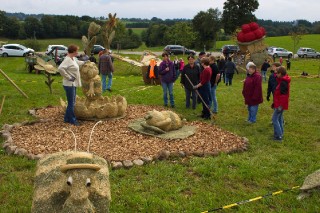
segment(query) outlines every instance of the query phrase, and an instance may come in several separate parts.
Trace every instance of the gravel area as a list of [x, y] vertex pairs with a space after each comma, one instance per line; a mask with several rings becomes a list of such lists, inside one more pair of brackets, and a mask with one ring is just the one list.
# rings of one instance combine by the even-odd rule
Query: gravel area
[[[91, 139], [90, 152], [98, 155], [109, 161], [120, 161], [141, 159], [147, 157], [151, 157], [154, 159], [165, 150], [172, 154], [178, 154], [182, 152], [188, 155], [204, 156], [205, 155], [216, 155], [220, 152], [233, 152], [246, 150], [248, 145], [248, 141], [234, 134], [209, 123], [197, 121], [187, 122], [186, 125], [197, 126], [195, 134], [185, 139], [166, 140], [151, 136], [143, 135], [128, 128], [128, 124], [135, 119], [143, 117], [147, 111], [154, 109], [161, 111], [165, 109], [157, 106], [129, 105], [125, 117], [120, 119], [112, 119], [103, 121], [96, 126], [92, 134]], [[22, 148], [35, 155], [52, 153], [60, 151], [74, 150], [75, 146], [75, 141], [73, 135], [69, 130], [73, 131], [76, 137], [78, 151], [87, 151], [91, 131], [96, 122], [94, 121], [80, 121], [81, 126], [74, 126], [63, 122], [63, 114], [60, 107], [49, 107], [36, 110], [36, 115], [40, 120], [31, 124], [19, 126], [14, 126], [11, 132], [12, 140], [15, 146]]]

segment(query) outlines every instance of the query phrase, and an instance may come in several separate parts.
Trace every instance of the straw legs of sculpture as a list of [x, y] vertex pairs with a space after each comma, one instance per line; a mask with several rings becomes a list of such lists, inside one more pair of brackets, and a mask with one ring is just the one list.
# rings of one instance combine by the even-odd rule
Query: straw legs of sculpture
[[175, 107], [173, 91], [173, 82], [169, 83], [161, 82], [162, 87], [163, 91], [163, 94], [164, 106], [168, 106], [168, 98], [167, 93], [169, 93], [170, 103], [171, 107], [173, 108]]
[[186, 108], [190, 108], [190, 99], [192, 99], [192, 109], [196, 109], [197, 101], [197, 95], [196, 91], [192, 89], [193, 90], [190, 90], [185, 87], [186, 101]]
[[79, 124], [76, 118], [74, 109], [76, 98], [76, 87], [72, 86], [64, 86], [65, 92], [66, 92], [67, 100], [68, 103], [64, 117], [64, 122], [70, 123], [75, 125], [79, 125]]
[[274, 109], [273, 118], [272, 116], [272, 121], [274, 128], [274, 140], [279, 140], [280, 142], [283, 138], [284, 130], [284, 126], [283, 111], [285, 110], [281, 109], [283, 110], [278, 109]]
[[259, 105], [255, 105], [251, 106], [248, 105], [248, 120], [246, 120], [250, 123], [254, 123], [256, 122], [256, 118], [258, 110]]
[[210, 105], [209, 105], [211, 110], [212, 107], [212, 112], [215, 113], [219, 112], [218, 111], [218, 106], [216, 94], [217, 85], [213, 85], [211, 88], [210, 92], [211, 96]]
[[[105, 92], [107, 90], [111, 91], [112, 82], [113, 74], [114, 73], [110, 72], [106, 75], [101, 74], [103, 75], [101, 75], [102, 85], [102, 92]], [[108, 84], [107, 81], [107, 76], [108, 78]]]

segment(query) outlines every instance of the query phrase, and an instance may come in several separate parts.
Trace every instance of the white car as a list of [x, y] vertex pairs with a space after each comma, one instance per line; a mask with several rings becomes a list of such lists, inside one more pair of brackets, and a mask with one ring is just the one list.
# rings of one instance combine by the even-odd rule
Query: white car
[[293, 54], [292, 52], [280, 47], [271, 47], [273, 48], [268, 48], [268, 55], [269, 55], [275, 58], [278, 57], [285, 57], [292, 58]]
[[22, 45], [18, 44], [6, 44], [1, 47], [0, 48], [0, 54], [2, 57], [15, 56], [24, 56], [24, 57], [29, 54], [34, 54], [34, 50], [26, 47]]
[[48, 55], [53, 54], [51, 55], [55, 55], [56, 50], [57, 50], [57, 54], [58, 56], [67, 54], [68, 52], [68, 47], [67, 47], [63, 45], [49, 45], [47, 48], [46, 52], [44, 52]]

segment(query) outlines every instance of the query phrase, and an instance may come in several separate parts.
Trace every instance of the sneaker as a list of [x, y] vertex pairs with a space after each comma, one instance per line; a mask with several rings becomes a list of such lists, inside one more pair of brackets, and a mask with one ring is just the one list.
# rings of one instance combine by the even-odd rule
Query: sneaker
[[168, 105], [166, 104], [164, 104], [164, 107], [168, 107]]
[[73, 122], [75, 123], [71, 123], [76, 126], [80, 126], [80, 123], [77, 121]]
[[171, 108], [175, 108], [175, 105], [171, 105]]
[[247, 120], [246, 122], [249, 124], [253, 124], [256, 123], [248, 120]]
[[110, 92], [112, 92], [112, 90], [110, 89], [106, 89]]
[[282, 142], [282, 138], [280, 137], [274, 137], [273, 140], [275, 141]]

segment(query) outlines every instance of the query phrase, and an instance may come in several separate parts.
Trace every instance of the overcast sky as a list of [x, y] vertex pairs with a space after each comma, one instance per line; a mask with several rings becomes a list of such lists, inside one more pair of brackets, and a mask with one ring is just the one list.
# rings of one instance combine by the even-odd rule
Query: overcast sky
[[[192, 19], [199, 11], [205, 11], [209, 8], [218, 8], [222, 13], [224, 0], [143, 0], [0, 0], [0, 10], [8, 12], [22, 12], [28, 14], [39, 14], [70, 15], [82, 16], [87, 15], [93, 17], [107, 16], [110, 13], [117, 13], [117, 18], [150, 18], [155, 17], [163, 19], [182, 18]], [[259, 0], [259, 9], [254, 13], [258, 19], [269, 19], [275, 21], [293, 21], [297, 19], [305, 19], [312, 22], [316, 21], [320, 21], [320, 15], [319, 11], [320, 5], [320, 0]]]

